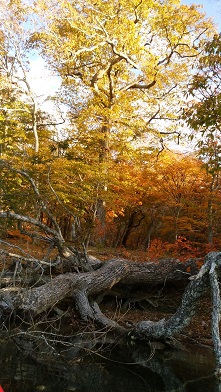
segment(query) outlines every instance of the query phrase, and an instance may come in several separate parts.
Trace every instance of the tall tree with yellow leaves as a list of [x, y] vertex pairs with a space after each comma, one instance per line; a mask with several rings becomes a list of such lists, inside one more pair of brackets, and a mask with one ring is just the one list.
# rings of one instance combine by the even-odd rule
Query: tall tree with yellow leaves
[[34, 9], [41, 18], [40, 29], [32, 36], [31, 43], [38, 46], [54, 71], [63, 79], [63, 101], [67, 104], [70, 121], [69, 132], [73, 140], [83, 146], [85, 151], [89, 150], [94, 164], [100, 166], [101, 180], [98, 184], [97, 213], [100, 220], [104, 222], [105, 195], [99, 196], [108, 185], [109, 160], [122, 160], [131, 153], [131, 146], [137, 147], [137, 143], [143, 142], [162, 148], [163, 140], [166, 136], [177, 137], [178, 133], [174, 123], [179, 117], [182, 93], [189, 78], [190, 70], [199, 53], [199, 49], [212, 29], [211, 23], [205, 20], [196, 6], [181, 5], [178, 0], [154, 1], [130, 1], [122, 0], [106, 1], [94, 0], [69, 2], [69, 0], [49, 1], [39, 0]]

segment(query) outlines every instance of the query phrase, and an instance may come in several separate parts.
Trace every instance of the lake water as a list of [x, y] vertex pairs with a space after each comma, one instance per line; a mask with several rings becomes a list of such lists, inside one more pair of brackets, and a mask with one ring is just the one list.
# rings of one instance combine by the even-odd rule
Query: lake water
[[148, 346], [142, 345], [131, 347], [123, 345], [111, 345], [106, 343], [101, 346], [94, 345], [89, 340], [80, 346], [80, 340], [62, 350], [57, 358], [53, 358], [50, 354], [46, 360], [41, 351], [36, 349], [37, 354], [34, 359], [18, 349], [17, 345], [4, 337], [0, 346], [0, 384], [6, 392], [30, 392], [41, 391], [50, 392], [54, 391], [65, 392], [73, 391], [78, 392], [159, 392], [163, 391], [174, 392], [221, 392], [221, 385], [213, 375], [214, 367], [214, 358], [212, 350], [196, 346], [189, 346], [186, 351], [174, 350], [150, 350]]

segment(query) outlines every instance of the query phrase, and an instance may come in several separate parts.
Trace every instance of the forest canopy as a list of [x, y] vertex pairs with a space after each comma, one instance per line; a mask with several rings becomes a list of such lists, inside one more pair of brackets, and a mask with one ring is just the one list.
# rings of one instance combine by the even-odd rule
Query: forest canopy
[[[212, 83], [219, 83], [217, 52], [220, 40], [211, 22], [205, 18], [196, 5], [188, 6], [175, 1], [113, 1], [109, 2], [99, 1], [74, 2], [66, 1], [38, 1], [33, 4], [20, 0], [11, 2], [1, 2], [0, 100], [1, 204], [2, 212], [8, 210], [31, 217], [49, 225], [54, 226], [44, 209], [46, 203], [59, 226], [64, 239], [85, 246], [122, 247], [149, 251], [149, 258], [173, 254], [183, 249], [184, 255], [190, 251], [197, 255], [207, 249], [220, 246], [220, 215], [219, 162], [215, 172], [208, 169], [208, 161], [214, 160], [209, 154], [215, 154], [212, 140], [218, 129], [205, 131], [210, 135], [210, 147], [205, 148], [203, 140], [188, 156], [175, 152], [177, 143], [188, 143], [188, 134], [195, 133], [197, 142], [199, 133], [208, 122], [200, 118], [200, 110], [205, 113], [202, 105], [208, 105], [199, 98], [195, 106], [189, 109], [186, 95], [195, 92], [197, 81], [209, 85], [198, 74], [214, 49], [214, 55], [208, 66], [213, 68]], [[28, 78], [32, 55], [42, 57], [52, 71], [61, 81], [61, 87], [55, 96], [48, 97], [54, 104], [54, 113], [44, 110]], [[1, 223], [2, 234], [11, 229], [18, 229], [17, 222], [3, 219]], [[193, 129], [193, 133], [187, 127], [183, 111], [194, 110], [194, 115], [188, 114], [188, 123]], [[30, 179], [18, 170], [25, 172], [35, 181], [36, 189], [32, 186]], [[216, 85], [212, 92], [212, 100], [218, 100]], [[43, 204], [38, 200], [37, 189], [44, 200]], [[211, 102], [208, 118], [214, 110]], [[217, 152], [219, 137], [215, 137]], [[204, 139], [207, 144], [208, 136], [204, 132]]]

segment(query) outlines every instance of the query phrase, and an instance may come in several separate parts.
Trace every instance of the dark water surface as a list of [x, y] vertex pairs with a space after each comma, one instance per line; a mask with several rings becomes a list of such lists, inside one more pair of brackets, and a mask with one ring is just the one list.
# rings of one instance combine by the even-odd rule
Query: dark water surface
[[67, 391], [86, 392], [158, 392], [162, 391], [179, 392], [183, 391], [192, 392], [216, 392], [221, 391], [221, 385], [213, 375], [214, 369], [214, 358], [212, 350], [196, 346], [190, 346], [186, 351], [174, 350], [151, 350], [145, 345], [132, 347], [108, 345], [104, 344], [100, 347], [91, 346], [89, 342], [82, 344], [80, 351], [79, 341], [65, 351], [65, 355], [61, 354], [55, 359], [50, 356], [43, 359], [39, 351], [35, 359], [28, 355], [24, 355], [11, 340], [4, 339], [0, 344], [0, 384], [6, 392], [28, 392], [41, 391], [52, 392], [56, 391], [63, 392]]

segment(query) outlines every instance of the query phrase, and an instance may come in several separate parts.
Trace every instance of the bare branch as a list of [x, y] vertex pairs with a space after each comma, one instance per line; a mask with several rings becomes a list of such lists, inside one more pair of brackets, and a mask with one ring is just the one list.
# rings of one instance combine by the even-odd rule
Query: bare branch
[[70, 57], [74, 59], [80, 54], [86, 52], [90, 52], [96, 49], [101, 46], [104, 46], [106, 43], [106, 41], [102, 41], [95, 45], [88, 48], [86, 47], [84, 47], [73, 53], [74, 52], [70, 51]]
[[[24, 261], [32, 263], [34, 262], [35, 263], [38, 265], [43, 265], [51, 267], [58, 266], [56, 265], [60, 264], [61, 260], [59, 256], [58, 257], [55, 262], [45, 262], [47, 261], [37, 259], [29, 255], [29, 257], [25, 257], [21, 255], [9, 252], [5, 250], [0, 250], [0, 254], [4, 254], [4, 255]], [[4, 241], [0, 240], [0, 242], [14, 247], [13, 245]]]
[[59, 242], [60, 243], [64, 241], [62, 237], [60, 236], [58, 232], [50, 228], [46, 225], [35, 219], [31, 217], [18, 214], [8, 210], [9, 211], [1, 212], [0, 213], [0, 218], [9, 219], [11, 219], [27, 223], [30, 223], [38, 227], [50, 235], [53, 235]]
[[156, 84], [156, 80], [154, 79], [153, 81], [148, 84], [141, 84], [139, 83], [143, 81], [143, 78], [140, 79], [140, 80], [130, 83], [130, 84], [119, 89], [119, 91], [125, 91], [131, 89], [135, 89], [146, 90], [151, 88], [152, 87]]
[[98, 71], [93, 77], [91, 81], [91, 85], [95, 90], [97, 93], [99, 89], [97, 85], [97, 82], [104, 77], [105, 73], [106, 74], [110, 75], [110, 73], [112, 69], [113, 66], [122, 60], [123, 60], [123, 57], [117, 57], [110, 61], [106, 67], [99, 70]]
[[33, 178], [31, 178], [27, 172], [17, 169], [13, 167], [6, 161], [2, 159], [0, 159], [0, 166], [6, 167], [10, 170], [15, 172], [21, 175], [26, 178], [31, 185], [38, 199], [41, 203], [42, 208], [43, 210], [49, 217], [52, 221], [56, 229], [60, 239], [63, 241], [63, 239], [60, 228], [56, 221], [54, 217], [48, 209], [45, 202], [44, 201]]

